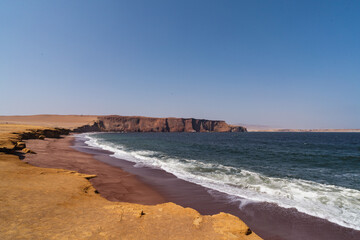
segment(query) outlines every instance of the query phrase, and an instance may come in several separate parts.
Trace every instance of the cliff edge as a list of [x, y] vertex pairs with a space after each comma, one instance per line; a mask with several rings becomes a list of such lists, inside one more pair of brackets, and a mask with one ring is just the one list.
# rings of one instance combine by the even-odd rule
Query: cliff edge
[[98, 119], [94, 122], [74, 129], [74, 132], [87, 132], [91, 131], [110, 132], [247, 132], [247, 128], [240, 126], [236, 126], [230, 125], [223, 121], [188, 118], [158, 118], [134, 116], [126, 116], [110, 115], [108, 116], [98, 116]]

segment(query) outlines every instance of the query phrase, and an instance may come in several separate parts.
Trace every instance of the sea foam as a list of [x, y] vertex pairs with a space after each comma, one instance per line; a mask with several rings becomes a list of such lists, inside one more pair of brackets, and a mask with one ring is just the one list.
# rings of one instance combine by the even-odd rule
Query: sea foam
[[[181, 159], [164, 154], [160, 152], [139, 150], [139, 151], [128, 150], [122, 145], [109, 142], [96, 138], [95, 135], [85, 134], [86, 144], [92, 147], [99, 148], [113, 152], [112, 156], [116, 158], [123, 159], [134, 162], [136, 167], [147, 166], [161, 169], [172, 174], [181, 179], [198, 184], [205, 187], [234, 196], [243, 198], [254, 201], [275, 203], [284, 208], [295, 208], [299, 211], [307, 214], [325, 219], [343, 226], [355, 229], [360, 231], [360, 191], [333, 185], [328, 185], [300, 179], [270, 177], [256, 172], [224, 165], [211, 163], [206, 163], [192, 159]], [[246, 201], [242, 201], [239, 207], [243, 207]]]

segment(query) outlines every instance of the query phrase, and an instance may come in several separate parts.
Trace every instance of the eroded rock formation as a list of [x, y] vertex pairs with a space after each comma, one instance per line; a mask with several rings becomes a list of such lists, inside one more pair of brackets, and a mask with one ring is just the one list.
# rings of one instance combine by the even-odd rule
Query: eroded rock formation
[[118, 132], [245, 132], [247, 131], [245, 127], [228, 125], [225, 121], [218, 121], [201, 119], [187, 118], [154, 118], [148, 117], [126, 116], [109, 115], [111, 116], [99, 116], [97, 121], [96, 121], [91, 124], [85, 125], [74, 129], [74, 132], [85, 132], [96, 131], [107, 132], [111, 131]]
[[[69, 129], [59, 128], [41, 128], [37, 129], [28, 129], [24, 130], [21, 132], [17, 132], [7, 133], [6, 137], [0, 138], [0, 152], [4, 152], [9, 153], [19, 150], [26, 149], [26, 145], [24, 141], [22, 140], [33, 139], [56, 138], [60, 138], [61, 135], [67, 135], [71, 132], [70, 131]], [[30, 151], [23, 150], [26, 151], [24, 152], [30, 153]], [[25, 126], [19, 125], [20, 126], [24, 127]]]

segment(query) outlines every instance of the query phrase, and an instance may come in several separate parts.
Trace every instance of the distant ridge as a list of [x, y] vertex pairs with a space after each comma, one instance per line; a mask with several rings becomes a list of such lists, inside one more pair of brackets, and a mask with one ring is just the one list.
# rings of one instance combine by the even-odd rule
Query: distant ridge
[[88, 132], [92, 131], [109, 132], [247, 132], [247, 128], [240, 126], [228, 125], [225, 121], [212, 120], [189, 118], [159, 118], [135, 116], [126, 116], [111, 115], [107, 116], [98, 116], [95, 122], [74, 129], [75, 132]]

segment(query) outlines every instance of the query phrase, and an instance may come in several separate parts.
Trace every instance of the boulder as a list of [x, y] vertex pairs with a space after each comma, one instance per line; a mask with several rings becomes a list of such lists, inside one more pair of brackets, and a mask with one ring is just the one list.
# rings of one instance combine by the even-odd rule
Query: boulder
[[24, 153], [28, 153], [35, 154], [37, 153], [27, 148], [23, 148], [22, 151]]
[[44, 135], [40, 135], [38, 138], [42, 140], [46, 139], [45, 138], [45, 136]]
[[20, 150], [24, 148], [26, 148], [26, 146], [25, 142], [20, 141], [16, 143], [15, 148]]

